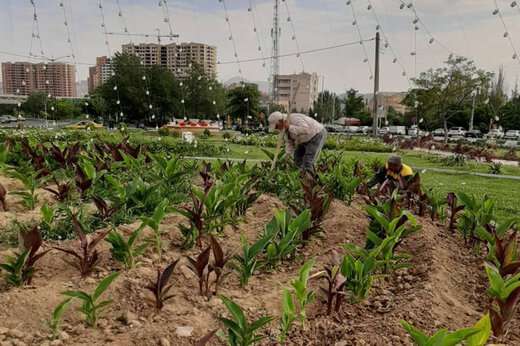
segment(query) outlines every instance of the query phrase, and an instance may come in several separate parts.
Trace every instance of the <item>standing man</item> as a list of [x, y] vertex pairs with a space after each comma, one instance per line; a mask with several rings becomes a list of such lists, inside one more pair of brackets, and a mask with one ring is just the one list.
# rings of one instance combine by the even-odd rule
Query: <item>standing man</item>
[[283, 131], [285, 140], [287, 153], [293, 155], [294, 161], [297, 167], [302, 170], [314, 173], [314, 164], [318, 157], [323, 147], [327, 136], [327, 132], [322, 124], [310, 117], [299, 113], [293, 113], [288, 116], [279, 112], [274, 112], [269, 117], [269, 130], [278, 132]]

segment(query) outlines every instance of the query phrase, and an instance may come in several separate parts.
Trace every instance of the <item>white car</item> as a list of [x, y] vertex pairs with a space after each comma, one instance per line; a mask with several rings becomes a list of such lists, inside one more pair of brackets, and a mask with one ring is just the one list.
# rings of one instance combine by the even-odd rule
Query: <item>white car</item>
[[438, 129], [436, 129], [432, 132], [433, 136], [438, 137], [444, 137], [445, 135], [445, 130], [440, 128]]
[[464, 137], [466, 133], [466, 131], [461, 127], [452, 127], [448, 132], [448, 136], [451, 137]]
[[390, 126], [389, 128], [389, 132], [394, 135], [406, 135], [406, 127], [404, 126]]
[[508, 130], [505, 134], [504, 138], [507, 139], [516, 140], [520, 139], [520, 130]]

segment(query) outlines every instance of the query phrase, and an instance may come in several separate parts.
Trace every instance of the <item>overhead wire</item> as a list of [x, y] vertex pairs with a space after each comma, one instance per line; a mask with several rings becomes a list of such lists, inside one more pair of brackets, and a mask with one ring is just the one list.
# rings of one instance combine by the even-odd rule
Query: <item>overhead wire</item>
[[235, 37], [234, 37], [228, 9], [227, 5], [225, 0], [219, 0], [220, 3], [222, 3], [223, 7], [229, 35], [228, 39], [232, 42], [233, 51], [234, 51], [235, 62], [238, 68], [238, 72], [243, 83], [245, 80], [243, 76], [243, 73], [240, 60], [239, 59]]
[[256, 9], [256, 5], [253, 0], [249, 0], [249, 4], [248, 11], [250, 14], [253, 26], [253, 31], [255, 34], [257, 42], [257, 49], [262, 58], [262, 67], [266, 69], [267, 69], [266, 59], [264, 55], [265, 55], [263, 50], [262, 47], [261, 37], [259, 32], [255, 13]]
[[163, 21], [168, 24], [170, 42], [171, 41], [172, 41], [175, 36], [173, 31], [173, 27], [171, 22], [171, 18], [169, 8], [168, 0], [160, 0], [159, 3], [159, 7], [161, 7], [163, 12]]
[[42, 42], [40, 30], [39, 21], [36, 4], [35, 0], [30, 0], [31, 5], [33, 9], [32, 35], [31, 40], [29, 52], [29, 56], [33, 56], [33, 45], [35, 40], [39, 42], [40, 51], [40, 55], [43, 56], [45, 55], [43, 48], [43, 42]]
[[498, 15], [499, 18], [502, 25], [504, 29], [504, 32], [503, 37], [507, 39], [511, 48], [513, 51], [512, 59], [517, 60], [520, 64], [520, 61], [516, 47], [512, 38], [510, 32], [502, 14], [502, 13], [496, 0], [494, 0], [495, 9], [492, 13], [496, 16]]

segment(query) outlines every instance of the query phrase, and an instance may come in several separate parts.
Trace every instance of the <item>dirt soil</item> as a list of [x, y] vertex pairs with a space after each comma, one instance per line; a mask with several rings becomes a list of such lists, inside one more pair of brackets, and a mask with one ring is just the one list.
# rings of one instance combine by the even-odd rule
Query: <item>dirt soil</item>
[[[0, 285], [0, 345], [162, 345], [192, 345], [209, 331], [221, 327], [217, 318], [226, 314], [226, 309], [216, 296], [209, 300], [198, 295], [197, 279], [187, 267], [186, 255], [196, 256], [201, 250], [181, 251], [178, 224], [186, 221], [180, 216], [174, 214], [166, 217], [161, 226], [167, 248], [161, 261], [150, 249], [137, 268], [125, 272], [119, 264], [111, 259], [107, 242], [101, 245], [102, 258], [98, 270], [89, 278], [81, 280], [76, 269], [65, 262], [65, 254], [53, 251], [39, 262], [32, 285], [24, 288], [10, 288], [1, 280]], [[482, 263], [461, 241], [427, 219], [419, 219], [424, 229], [402, 243], [400, 250], [412, 254], [412, 267], [378, 279], [367, 302], [356, 305], [345, 304], [338, 315], [327, 316], [322, 296], [310, 307], [305, 331], [297, 324], [288, 338], [288, 345], [411, 345], [411, 341], [398, 323], [402, 319], [431, 332], [440, 328], [452, 329], [470, 326], [480, 318], [488, 304], [485, 294], [486, 282]], [[272, 272], [263, 272], [253, 277], [245, 289], [240, 289], [237, 275], [231, 274], [224, 282], [219, 292], [238, 302], [252, 319], [267, 314], [278, 317], [282, 289], [288, 286], [305, 260], [315, 256], [317, 263], [313, 271], [317, 271], [337, 253], [342, 253], [342, 244], [349, 242], [364, 246], [365, 232], [368, 223], [360, 200], [349, 207], [335, 200], [324, 222], [323, 238], [315, 238], [294, 261], [285, 263]], [[64, 299], [60, 292], [72, 289], [93, 291], [96, 283], [111, 272], [119, 270], [121, 274], [105, 294], [105, 298], [113, 299], [113, 303], [103, 315], [97, 329], [86, 328], [77, 309], [77, 302], [64, 315], [61, 334], [58, 340], [49, 340], [48, 320], [53, 309]], [[221, 242], [227, 253], [240, 252], [240, 234], [254, 240], [272, 217], [274, 210], [284, 206], [274, 196], [262, 195], [250, 209], [236, 229], [227, 228]], [[156, 267], [164, 268], [170, 261], [181, 258], [172, 279], [174, 296], [159, 314], [150, 302], [151, 295], [142, 287], [156, 277]], [[10, 220], [37, 217], [38, 212], [26, 212], [14, 197], [9, 197], [7, 202], [13, 206], [10, 212], [0, 212], [0, 232], [4, 231]], [[520, 345], [520, 324], [517, 318], [510, 327], [511, 331], [505, 344]], [[278, 325], [275, 320], [265, 332], [266, 337], [261, 345], [275, 345]], [[10, 192], [17, 183], [3, 178], [2, 182]], [[137, 223], [119, 227], [124, 233], [139, 227]], [[63, 247], [74, 247], [77, 241], [68, 241], [58, 244]], [[317, 291], [324, 282], [314, 281], [310, 285]], [[14, 250], [0, 251], [0, 260]], [[224, 345], [217, 337], [209, 345]]]

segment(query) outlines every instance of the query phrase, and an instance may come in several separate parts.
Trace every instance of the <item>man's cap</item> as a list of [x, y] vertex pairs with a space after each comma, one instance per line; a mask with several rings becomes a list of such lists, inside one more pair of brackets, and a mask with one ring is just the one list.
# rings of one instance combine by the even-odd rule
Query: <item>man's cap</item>
[[397, 156], [390, 156], [388, 160], [388, 164], [397, 165], [402, 165], [402, 162], [401, 157]]
[[286, 119], [287, 115], [282, 113], [278, 111], [271, 113], [268, 119], [269, 127], [270, 130], [274, 130], [276, 126], [277, 123], [281, 120], [282, 120]]

